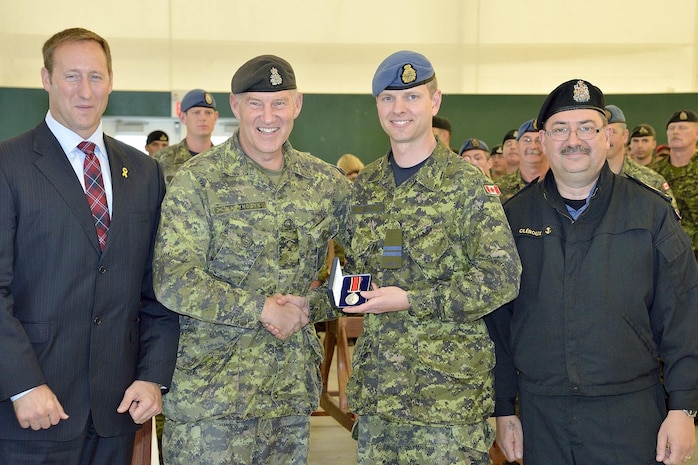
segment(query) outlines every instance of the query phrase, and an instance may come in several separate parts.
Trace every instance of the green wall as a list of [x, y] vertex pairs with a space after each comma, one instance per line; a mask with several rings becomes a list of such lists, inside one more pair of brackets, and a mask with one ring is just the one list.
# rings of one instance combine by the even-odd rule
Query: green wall
[[[333, 163], [344, 153], [353, 153], [367, 163], [385, 154], [389, 142], [378, 123], [374, 99], [369, 95], [305, 94], [302, 112], [296, 122], [291, 138], [293, 146]], [[439, 114], [450, 119], [453, 125], [452, 146], [457, 149], [468, 137], [479, 137], [491, 146], [501, 142], [502, 136], [510, 129], [518, 127], [522, 122], [535, 116], [545, 96], [535, 95], [445, 95]], [[688, 108], [698, 111], [698, 94], [635, 94], [606, 95], [607, 104], [616, 104], [624, 111], [630, 128], [640, 123], [650, 123], [657, 131], [658, 143], [666, 143], [665, 129], [666, 121], [673, 112], [679, 109]], [[47, 93], [42, 89], [0, 88], [0, 141], [33, 128], [45, 116], [48, 103]], [[112, 116], [139, 116], [166, 117], [170, 115], [170, 92], [125, 92], [113, 91], [106, 114]], [[217, 102], [227, 102], [219, 107], [220, 117], [232, 117], [226, 93], [214, 93]]]

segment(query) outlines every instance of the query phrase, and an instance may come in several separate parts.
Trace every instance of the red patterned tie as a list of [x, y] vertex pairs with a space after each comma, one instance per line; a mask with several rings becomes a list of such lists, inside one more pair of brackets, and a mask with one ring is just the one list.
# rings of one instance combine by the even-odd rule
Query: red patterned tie
[[82, 141], [77, 147], [85, 154], [84, 169], [84, 175], [86, 194], [87, 199], [91, 209], [95, 224], [101, 250], [104, 250], [110, 223], [110, 218], [100, 165], [99, 161], [94, 152], [95, 144], [87, 141]]

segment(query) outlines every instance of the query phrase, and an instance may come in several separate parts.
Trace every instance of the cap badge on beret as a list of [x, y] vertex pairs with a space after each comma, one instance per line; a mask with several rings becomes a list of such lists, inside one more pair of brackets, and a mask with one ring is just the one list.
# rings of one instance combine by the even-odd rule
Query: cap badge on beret
[[640, 127], [638, 131], [638, 133], [642, 135], [646, 135], [649, 134], [649, 130], [645, 127]]
[[416, 70], [412, 66], [412, 65], [408, 63], [403, 66], [403, 70], [401, 74], [401, 79], [404, 84], [408, 84], [415, 81], [417, 77]]
[[575, 102], [582, 103], [590, 101], [590, 95], [589, 88], [583, 80], [578, 80], [574, 87], [574, 93], [573, 98]]
[[679, 120], [680, 120], [684, 121], [688, 119], [688, 116], [686, 112], [685, 111], [681, 111], [681, 113], [679, 115]]
[[272, 86], [277, 86], [282, 84], [283, 80], [276, 67], [271, 67], [270, 72], [270, 82]]
[[206, 92], [204, 96], [205, 102], [210, 105], [214, 104], [213, 103], [213, 98], [211, 94], [207, 92]]
[[518, 138], [518, 130], [514, 130], [513, 135], [514, 138]]
[[474, 138], [471, 140], [471, 144], [473, 148], [479, 148], [480, 146], [479, 140]]

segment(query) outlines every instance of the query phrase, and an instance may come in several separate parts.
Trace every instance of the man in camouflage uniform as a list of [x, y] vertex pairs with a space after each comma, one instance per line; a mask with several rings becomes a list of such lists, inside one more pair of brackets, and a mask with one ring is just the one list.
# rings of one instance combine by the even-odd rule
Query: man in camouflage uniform
[[[165, 463], [185, 465], [266, 464], [300, 465], [307, 462], [310, 415], [318, 406], [321, 383], [319, 373], [322, 351], [312, 323], [317, 302], [327, 305], [327, 291], [318, 289], [304, 298], [326, 257], [328, 241], [347, 223], [351, 184], [336, 167], [292, 147], [287, 139], [303, 104], [290, 63], [278, 57], [266, 54], [249, 60], [235, 74], [232, 80], [231, 109], [240, 122], [240, 128], [227, 142], [195, 157], [177, 171], [166, 193], [154, 260], [154, 284], [159, 301], [180, 315], [181, 328], [178, 357], [173, 381], [163, 409], [167, 420], [163, 439]], [[346, 243], [346, 235], [340, 235], [339, 241]]]
[[517, 295], [521, 267], [495, 187], [477, 167], [454, 155], [434, 138], [429, 125], [441, 105], [441, 96], [430, 61], [418, 53], [403, 51], [389, 56], [378, 68], [372, 81], [381, 125], [390, 138], [391, 148], [387, 155], [366, 166], [355, 181], [355, 200], [351, 218], [354, 224], [351, 247], [358, 271], [373, 274], [374, 290], [360, 293], [369, 301], [356, 307], [344, 308], [345, 312], [365, 314], [364, 331], [355, 348], [352, 376], [347, 389], [350, 407], [360, 415], [354, 431], [358, 439], [358, 464], [489, 464], [488, 451], [494, 439], [487, 419], [493, 411], [492, 370], [495, 362], [493, 348], [482, 317]]
[[168, 146], [152, 155], [161, 164], [166, 183], [170, 182], [177, 169], [187, 161], [197, 154], [209, 149], [213, 146], [211, 139], [218, 117], [215, 100], [210, 93], [202, 89], [193, 89], [187, 93], [181, 101], [179, 119], [187, 129], [186, 137], [177, 144]]
[[667, 140], [670, 147], [670, 154], [668, 158], [654, 162], [650, 167], [665, 178], [673, 189], [681, 216], [681, 224], [688, 234], [692, 241], [694, 253], [698, 259], [698, 156], [696, 156], [696, 143], [698, 143], [698, 114], [691, 110], [680, 110], [672, 114], [667, 124]]
[[515, 172], [502, 176], [496, 181], [501, 193], [500, 198], [503, 203], [532, 182], [537, 179], [539, 180], [543, 178], [548, 169], [548, 165], [547, 158], [543, 152], [538, 131], [534, 126], [533, 118], [523, 123], [516, 133], [516, 141], [518, 145], [519, 159], [519, 167]]
[[634, 179], [653, 188], [662, 193], [671, 201], [673, 207], [678, 211], [678, 207], [670, 187], [666, 180], [656, 172], [651, 169], [639, 164], [629, 157], [627, 152], [628, 130], [624, 114], [618, 106], [614, 105], [607, 105], [606, 108], [610, 115], [608, 124], [611, 129], [610, 144], [606, 157], [608, 161], [610, 169], [615, 173]]
[[651, 125], [643, 123], [634, 127], [630, 133], [629, 146], [629, 157], [642, 166], [648, 166], [654, 161], [655, 149], [657, 146], [656, 137], [656, 133], [654, 129]]

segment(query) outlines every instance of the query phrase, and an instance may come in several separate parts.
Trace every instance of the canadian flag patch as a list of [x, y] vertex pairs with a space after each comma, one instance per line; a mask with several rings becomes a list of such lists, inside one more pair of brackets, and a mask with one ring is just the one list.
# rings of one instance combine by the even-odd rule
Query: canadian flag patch
[[487, 193], [491, 195], [500, 195], [501, 193], [499, 187], [496, 185], [485, 185], [484, 187]]

